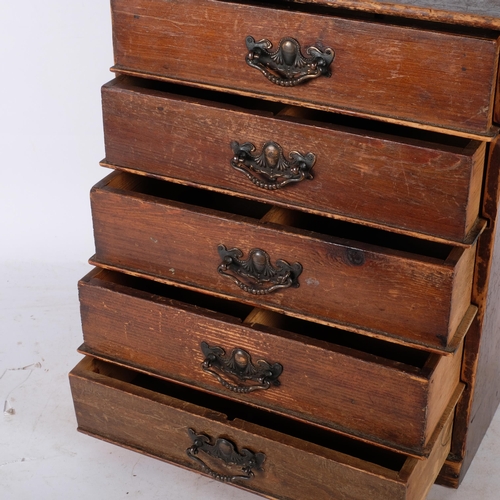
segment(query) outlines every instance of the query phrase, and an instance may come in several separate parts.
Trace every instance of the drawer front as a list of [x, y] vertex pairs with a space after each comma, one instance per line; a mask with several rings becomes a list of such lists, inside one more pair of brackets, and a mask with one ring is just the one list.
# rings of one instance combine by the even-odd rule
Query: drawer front
[[[274, 327], [286, 327], [286, 317], [262, 311], [247, 313], [251, 308], [246, 307], [239, 311], [233, 302], [217, 300], [171, 287], [103, 270], [96, 270], [80, 281], [80, 298], [84, 339], [83, 351], [225, 396], [314, 422], [412, 454], [427, 455], [434, 444], [437, 426], [459, 383], [461, 348], [453, 356], [441, 356], [398, 346], [306, 322], [290, 322], [294, 331]], [[307, 332], [307, 338], [297, 332]]]
[[[400, 231], [413, 231], [462, 243], [477, 221], [486, 144], [459, 138], [454, 145], [442, 145], [399, 137], [335, 127], [327, 121], [332, 115], [323, 116], [324, 122], [313, 122], [291, 118], [286, 115], [298, 109], [284, 107], [274, 117], [267, 111], [269, 103], [252, 99], [247, 102], [247, 108], [231, 106], [229, 96], [224, 100], [223, 94], [205, 93], [206, 98], [219, 98], [222, 103], [145, 88], [137, 79], [120, 79], [103, 86], [103, 112], [107, 164], [231, 192], [287, 207], [295, 207], [324, 215], [361, 220], [364, 224], [377, 225], [383, 224]], [[291, 170], [311, 152], [315, 157], [302, 172], [292, 175]], [[281, 148], [280, 161], [263, 159], [266, 153]], [[246, 143], [251, 143], [256, 149], [248, 154], [243, 152]], [[290, 160], [290, 154], [295, 151], [301, 154], [301, 160]], [[238, 161], [231, 147], [232, 142], [243, 159]], [[203, 91], [195, 90], [196, 95], [204, 96]], [[173, 91], [179, 87], [162, 86]], [[245, 101], [240, 97], [237, 104]]]
[[[149, 276], [161, 280], [196, 288], [298, 316], [311, 316], [316, 320], [361, 330], [370, 335], [385, 336], [438, 349], [456, 349], [459, 328], [470, 308], [470, 295], [475, 247], [450, 249], [441, 245], [433, 246], [433, 256], [419, 255], [309, 231], [311, 224], [319, 223], [318, 230], [327, 231], [325, 218], [306, 218], [305, 229], [289, 226], [287, 218], [298, 214], [272, 210], [264, 214], [268, 207], [245, 201], [245, 211], [237, 203], [238, 199], [136, 176], [115, 172], [94, 187], [91, 195], [96, 247], [95, 263]], [[231, 207], [231, 213], [202, 206], [203, 201], [210, 207]], [[417, 250], [418, 240], [409, 239], [407, 248]], [[357, 230], [359, 226], [347, 225], [342, 231]], [[259, 210], [264, 210], [262, 219], [254, 218]], [[376, 232], [374, 239], [388, 235]], [[178, 200], [188, 200], [199, 205], [188, 204]]]
[[[496, 40], [346, 19], [327, 15], [317, 15], [304, 12], [209, 0], [112, 0], [116, 71], [132, 74], [136, 73], [210, 87], [218, 87], [226, 90], [343, 112], [361, 114], [398, 122], [417, 122], [423, 127], [442, 127], [465, 133], [489, 135], [491, 126], [498, 52]], [[316, 47], [323, 51], [330, 47], [334, 52], [330, 78], [321, 76], [296, 86], [283, 86], [272, 83], [259, 70], [246, 63], [248, 52], [246, 40], [250, 35], [255, 41], [268, 40], [272, 44], [269, 53], [279, 50], [281, 39], [294, 38], [300, 45], [300, 51], [305, 58], [308, 47]], [[278, 54], [275, 59], [288, 61], [287, 56]], [[297, 55], [297, 48], [281, 47]], [[291, 62], [287, 68], [294, 71], [295, 63]]]
[[[352, 500], [422, 500], [436, 477], [450, 449], [451, 417], [447, 420], [427, 461], [407, 458], [379, 449], [361, 445], [318, 429], [250, 410], [224, 404], [225, 411], [234, 411], [230, 422], [222, 412], [213, 410], [214, 398], [206, 401], [210, 408], [186, 400], [198, 400], [197, 395], [173, 386], [159, 386], [153, 381], [135, 378], [133, 373], [86, 358], [69, 374], [79, 430], [126, 447], [235, 484], [270, 498], [296, 500], [315, 498], [328, 500], [348, 498]], [[258, 465], [245, 470], [248, 465], [248, 456]], [[232, 460], [240, 465], [226, 465]], [[250, 422], [249, 417], [259, 423]]]

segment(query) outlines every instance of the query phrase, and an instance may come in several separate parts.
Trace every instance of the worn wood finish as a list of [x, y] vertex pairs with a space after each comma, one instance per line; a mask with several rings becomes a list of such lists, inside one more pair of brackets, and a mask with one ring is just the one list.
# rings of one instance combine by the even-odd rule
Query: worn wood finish
[[[473, 379], [474, 391], [470, 416], [465, 459], [466, 465], [464, 475], [488, 427], [500, 401], [500, 391], [498, 383], [500, 379], [500, 310], [499, 306], [500, 290], [500, 235], [498, 211], [500, 158], [500, 141], [498, 137], [491, 149], [490, 164], [489, 191], [485, 198], [485, 211], [490, 219], [491, 229], [485, 243], [486, 248], [482, 256], [490, 256], [479, 264], [489, 266], [488, 279], [484, 276], [478, 276], [478, 281], [486, 280], [485, 286], [480, 289], [480, 283], [475, 284], [483, 294], [481, 322], [482, 328], [479, 344], [476, 349], [477, 339], [471, 336], [468, 363], [464, 365], [464, 379]], [[471, 374], [465, 371], [471, 369]]]
[[[261, 96], [273, 100], [411, 124], [417, 127], [446, 128], [460, 134], [473, 134], [491, 137], [493, 103], [498, 61], [498, 45], [496, 39], [480, 38], [341, 18], [280, 9], [275, 5], [270, 8], [208, 0], [112, 0], [113, 34], [116, 71], [188, 83], [197, 86], [222, 88], [230, 92]], [[269, 37], [275, 47], [284, 36], [297, 38], [303, 47], [314, 45], [333, 48], [336, 52], [332, 78], [318, 78], [301, 87], [284, 88], [270, 83], [261, 73], [245, 64], [246, 53], [245, 38], [249, 34], [257, 40]]]
[[[463, 243], [477, 224], [486, 144], [463, 139], [447, 145], [429, 141], [449, 141], [449, 138], [433, 134], [413, 140], [403, 135], [385, 135], [380, 133], [330, 125], [335, 118], [332, 114], [311, 113], [311, 120], [290, 118], [290, 114], [302, 111], [295, 109], [272, 110], [268, 102], [239, 99], [234, 106], [232, 96], [196, 91], [196, 97], [177, 94], [183, 88], [168, 86], [159, 87], [167, 92], [148, 88], [151, 83], [126, 78], [112, 81], [103, 87], [103, 112], [106, 154], [105, 164], [177, 181], [191, 183], [284, 206], [377, 226], [384, 225], [403, 233], [417, 232], [436, 238]], [[258, 153], [269, 140], [279, 143], [287, 157], [290, 151], [313, 152], [317, 158], [313, 170], [314, 178], [273, 191], [258, 188], [245, 176], [231, 167], [232, 152], [230, 145], [232, 141], [254, 143]], [[392, 127], [392, 133], [408, 134], [409, 130]], [[208, 101], [217, 98], [220, 102]]]
[[[194, 294], [187, 294], [174, 287], [159, 286], [112, 272], [96, 270], [80, 281], [80, 298], [85, 352], [129, 365], [151, 373], [249, 403], [284, 413], [416, 455], [428, 455], [434, 445], [435, 431], [445, 409], [454, 396], [459, 380], [462, 350], [458, 349], [453, 356], [441, 356], [396, 346], [303, 322], [294, 324], [281, 315], [260, 311], [242, 322], [233, 304], [226, 301], [219, 302]], [[280, 386], [243, 394], [233, 392], [222, 386], [215, 377], [200, 368], [205, 358], [200, 348], [201, 342], [224, 348], [228, 357], [235, 348], [246, 349], [255, 363], [262, 358], [271, 363], [278, 362], [285, 368], [279, 378]], [[239, 386], [257, 385], [257, 382], [244, 383], [226, 374], [221, 374], [223, 378]], [[289, 325], [293, 330], [277, 329]]]
[[469, 26], [496, 30], [500, 29], [500, 3], [496, 0], [469, 0], [465, 1], [455, 0], [401, 0], [396, 2], [389, 0], [289, 0], [299, 3], [307, 3], [322, 4], [337, 8], [342, 8], [357, 11], [394, 16], [401, 16], [406, 18], [452, 24], [460, 26]]
[[[153, 196], [147, 185], [149, 179], [115, 171], [93, 188], [91, 196], [96, 248], [94, 263], [146, 275], [152, 278], [196, 288], [302, 317], [310, 316], [317, 320], [372, 335], [391, 338], [443, 351], [456, 349], [460, 341], [456, 334], [470, 307], [470, 294], [475, 247], [450, 249], [442, 246], [427, 248], [431, 255], [408, 253], [418, 251], [418, 241], [410, 240], [400, 249], [393, 249], [345, 238], [350, 227], [343, 227], [343, 239], [326, 233], [325, 221], [321, 219], [319, 228], [324, 234], [312, 232], [309, 223], [304, 229], [260, 221], [245, 207], [246, 216], [233, 214], [237, 207], [235, 201], [230, 201], [232, 212], [213, 210], [218, 206], [225, 210], [228, 200], [212, 195], [209, 204], [212, 208], [184, 203], [178, 186], [161, 183], [152, 182], [157, 194], [176, 196], [177, 201]], [[269, 254], [273, 263], [279, 258], [291, 263], [299, 262], [303, 267], [299, 287], [279, 290], [267, 295], [256, 295], [243, 291], [230, 280], [216, 272], [221, 262], [217, 249], [221, 243], [228, 248], [241, 248], [245, 259], [252, 248], [261, 248]], [[203, 191], [189, 192], [184, 195], [190, 200], [201, 202]], [[382, 235], [375, 233], [374, 238], [381, 242]]]
[[[309, 426], [298, 426], [285, 419], [275, 418], [270, 414], [254, 411], [224, 403], [224, 411], [231, 412], [233, 419], [229, 421], [215, 398], [201, 398], [199, 394], [167, 385], [159, 388], [152, 379], [135, 380], [133, 372], [121, 370], [107, 364], [86, 358], [69, 374], [79, 429], [81, 431], [199, 472], [201, 467], [187, 456], [186, 451], [192, 444], [187, 432], [189, 428], [214, 438], [223, 437], [232, 441], [239, 449], [246, 448], [266, 455], [262, 471], [257, 471], [252, 479], [246, 482], [236, 480], [237, 485], [268, 497], [285, 500], [301, 498], [367, 500], [423, 500], [449, 450], [453, 407], [449, 408], [435, 447], [427, 460], [420, 460], [377, 450]], [[229, 469], [201, 455], [207, 464], [220, 473], [227, 474]], [[156, 387], [154, 391], [148, 388], [152, 382]]]
[[[282, 499], [423, 500], [444, 461], [438, 482], [457, 487], [464, 476], [500, 400], [500, 332], [500, 261], [498, 221], [500, 144], [497, 134], [500, 121], [499, 64], [500, 4], [495, 0], [276, 0], [271, 2], [196, 0], [112, 0], [115, 72], [149, 78], [150, 82], [123, 76], [103, 89], [107, 157], [103, 164], [119, 170], [94, 187], [92, 195], [97, 255], [90, 261], [101, 266], [80, 283], [85, 352], [102, 359], [84, 360], [70, 375], [80, 431], [200, 472], [200, 465], [187, 458], [187, 428], [232, 439], [239, 446], [267, 453], [264, 470], [244, 486], [263, 496]], [[295, 37], [302, 45], [334, 48], [333, 74], [293, 88], [275, 86], [245, 63], [245, 36], [270, 39], [275, 49], [283, 36]], [[230, 141], [262, 143], [273, 139], [286, 150], [315, 151], [314, 179], [276, 192], [261, 192], [231, 168]], [[279, 258], [304, 265], [299, 286], [264, 296], [247, 294], [218, 273], [218, 244], [241, 248], [245, 258], [253, 247], [268, 251], [273, 265]], [[245, 348], [253, 357], [284, 363], [280, 386], [251, 394], [231, 393], [202, 368], [201, 341], [226, 349]], [[458, 397], [451, 440], [451, 415]]]
[[500, 71], [499, 69], [497, 77], [498, 79], [497, 83], [496, 96], [494, 112], [494, 116], [493, 118], [495, 123], [499, 124], [500, 122]]
[[498, 202], [500, 194], [500, 137], [491, 145], [484, 192], [482, 213], [489, 221], [488, 228], [479, 239], [477, 260], [473, 291], [473, 301], [479, 305], [479, 313], [472, 325], [466, 339], [464, 361], [462, 371], [462, 380], [468, 385], [458, 408], [451, 455], [439, 478], [440, 483], [456, 487], [460, 484], [466, 473], [496, 410], [500, 401], [500, 392], [497, 384], [500, 379], [500, 337], [499, 333], [500, 313], [498, 302], [500, 295], [500, 232], [498, 228]]

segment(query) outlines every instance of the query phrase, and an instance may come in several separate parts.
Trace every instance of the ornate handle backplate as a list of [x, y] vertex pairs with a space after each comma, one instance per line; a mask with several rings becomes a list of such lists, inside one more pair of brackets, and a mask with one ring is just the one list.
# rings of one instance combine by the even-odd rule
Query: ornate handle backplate
[[[205, 342], [201, 342], [201, 349], [205, 357], [205, 359], [201, 366], [203, 370], [211, 374], [226, 388], [237, 393], [249, 393], [258, 390], [264, 390], [269, 389], [272, 385], [277, 386], [281, 385], [278, 379], [283, 370], [283, 366], [278, 363], [271, 364], [264, 360], [259, 360], [254, 364], [249, 353], [243, 349], [239, 348], [234, 348], [230, 356], [225, 356], [225, 351], [220, 347], [211, 347]], [[234, 377], [243, 382], [249, 381], [256, 382], [258, 385], [236, 385], [224, 379], [214, 369]]]
[[[259, 452], [255, 453], [245, 448], [238, 452], [234, 444], [225, 438], [217, 438], [212, 445], [213, 439], [203, 434], [198, 434], [192, 429], [188, 429], [188, 434], [194, 444], [186, 450], [187, 455], [201, 466], [202, 470], [213, 478], [223, 482], [233, 482], [236, 480], [248, 480], [254, 477], [253, 469], [262, 470], [262, 466], [266, 458], [265, 454]], [[198, 455], [200, 451], [211, 457], [219, 459], [227, 465], [235, 465], [241, 467], [243, 474], [233, 475], [226, 475], [217, 473], [207, 466], [204, 462]]]
[[[221, 264], [218, 267], [218, 271], [221, 275], [230, 279], [239, 287], [244, 291], [256, 295], [265, 295], [282, 288], [297, 287], [299, 286], [298, 278], [302, 271], [302, 265], [297, 262], [291, 265], [282, 259], [276, 261], [276, 268], [271, 265], [269, 255], [264, 250], [258, 249], [251, 249], [248, 257], [245, 261], [239, 258], [244, 254], [239, 248], [228, 249], [222, 244], [218, 246], [218, 253], [222, 260]], [[239, 277], [246, 279], [243, 282]]]
[[[304, 155], [296, 151], [289, 152], [289, 160], [285, 159], [281, 146], [275, 142], [269, 141], [265, 143], [260, 153], [252, 154], [255, 150], [255, 146], [248, 142], [240, 145], [238, 142], [232, 140], [231, 145], [234, 155], [231, 163], [232, 167], [246, 175], [257, 187], [269, 190], [275, 190], [286, 186], [287, 184], [299, 182], [305, 179], [313, 180], [313, 176], [311, 170], [316, 160], [316, 156], [310, 152]], [[260, 177], [256, 176], [257, 173]]]
[[246, 43], [248, 53], [245, 59], [248, 65], [259, 70], [272, 83], [282, 86], [291, 87], [320, 76], [331, 76], [330, 66], [335, 56], [333, 48], [327, 48], [323, 51], [312, 45], [305, 50], [309, 57], [302, 55], [300, 44], [296, 39], [289, 37], [281, 38], [277, 51], [271, 52], [272, 44], [269, 40], [263, 39], [257, 42], [252, 36], [246, 36]]

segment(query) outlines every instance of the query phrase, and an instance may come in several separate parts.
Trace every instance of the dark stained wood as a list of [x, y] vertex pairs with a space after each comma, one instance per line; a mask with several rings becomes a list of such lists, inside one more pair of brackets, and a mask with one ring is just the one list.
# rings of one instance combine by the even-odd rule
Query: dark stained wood
[[[108, 269], [97, 269], [80, 283], [85, 352], [102, 359], [85, 359], [70, 375], [79, 428], [84, 432], [199, 472], [201, 467], [187, 457], [187, 428], [232, 439], [239, 446], [267, 453], [265, 469], [244, 486], [263, 496], [282, 499], [423, 500], [443, 463], [438, 482], [457, 487], [466, 473], [499, 402], [500, 356], [500, 235], [498, 219], [500, 184], [500, 88], [499, 59], [500, 2], [493, 0], [281, 0], [270, 2], [195, 0], [111, 0], [116, 72], [151, 79], [149, 83], [122, 77], [102, 89], [107, 157], [104, 164], [126, 172], [113, 174], [93, 188], [92, 199], [97, 252], [91, 262]], [[269, 38], [275, 48], [282, 37], [292, 36], [305, 46], [331, 47], [336, 51], [332, 78], [321, 78], [295, 88], [276, 87], [245, 63], [245, 37]], [[230, 167], [230, 140], [254, 142], [257, 148], [272, 138], [289, 151], [316, 152], [315, 179], [279, 192], [260, 192]], [[264, 296], [247, 295], [218, 273], [217, 244], [243, 249], [264, 248], [274, 264], [278, 258], [304, 265], [299, 287]], [[201, 340], [230, 349], [241, 346], [257, 357], [284, 363], [281, 387], [246, 395], [230, 393], [202, 369]], [[404, 457], [389, 448], [412, 454]]]
[[[216, 313], [202, 307], [214, 308], [214, 302], [196, 295], [184, 297], [173, 287], [152, 287], [147, 283], [114, 273], [96, 270], [80, 281], [80, 296], [85, 352], [222, 395], [317, 423], [333, 429], [416, 455], [428, 455], [440, 430], [435, 431], [447, 406], [454, 396], [459, 380], [462, 350], [458, 349], [453, 356], [442, 356], [386, 345], [382, 342], [350, 335], [344, 332], [318, 327], [311, 323], [297, 324], [294, 332], [270, 327], [276, 325], [287, 326], [287, 318], [264, 311], [253, 314], [242, 323], [239, 317], [231, 316], [232, 303], [217, 304]], [[251, 354], [254, 364], [261, 358], [271, 363], [278, 362], [284, 367], [279, 386], [243, 394], [230, 391], [200, 367], [205, 359], [200, 347], [201, 342], [224, 348], [228, 357], [234, 348], [244, 349]], [[241, 386], [257, 385], [257, 381], [244, 384], [223, 373], [223, 378]]]
[[430, 20], [443, 23], [455, 24], [461, 26], [471, 26], [489, 29], [500, 29], [500, 3], [496, 0], [404, 0], [395, 2], [390, 0], [291, 0], [300, 3], [324, 4], [333, 7], [351, 9], [357, 11], [405, 17], [418, 20]]
[[[271, 498], [290, 499], [301, 498], [367, 500], [423, 500], [449, 450], [453, 407], [449, 408], [434, 449], [426, 461], [373, 450], [369, 447], [361, 447], [342, 438], [307, 427], [297, 430], [285, 420], [274, 419], [276, 429], [263, 427], [251, 421], [259, 418], [259, 414], [224, 403], [225, 411], [232, 411], [236, 418], [229, 421], [223, 413], [204, 407], [205, 402], [213, 409], [216, 402], [213, 398], [202, 403], [196, 393], [189, 396], [175, 387], [163, 387], [161, 392], [148, 389], [150, 380], [143, 380], [142, 387], [136, 383], [132, 372], [86, 358], [69, 374], [79, 430], [103, 439], [176, 464], [200, 472], [200, 465], [189, 458], [185, 452], [192, 444], [186, 431], [190, 428], [214, 438], [223, 437], [232, 441], [239, 449], [244, 448], [267, 455], [262, 471], [257, 471], [250, 481], [236, 483], [242, 487]], [[220, 473], [227, 474], [228, 470], [215, 461], [211, 461], [202, 454], [201, 458]], [[190, 398], [190, 402], [179, 399], [179, 395]], [[264, 414], [265, 419], [273, 420], [272, 416]]]
[[[237, 93], [264, 97], [268, 99], [404, 123], [411, 123], [417, 127], [454, 130], [457, 134], [491, 137], [494, 90], [498, 60], [498, 42], [494, 39], [473, 37], [373, 23], [331, 16], [319, 16], [296, 11], [204, 0], [112, 0], [115, 71], [175, 81], [208, 88], [214, 87]], [[284, 36], [295, 37], [305, 47], [316, 45], [331, 47], [336, 51], [332, 77], [315, 79], [303, 86], [285, 88], [272, 84], [257, 70], [247, 65], [245, 39], [249, 34], [257, 40], [270, 37], [275, 47]]]
[[[231, 106], [229, 95], [221, 104], [202, 99], [218, 98], [224, 100], [224, 95], [198, 92], [197, 98], [174, 94], [176, 88], [166, 87], [167, 92], [147, 89], [138, 80], [122, 79], [113, 81], [103, 87], [103, 114], [107, 165], [203, 186], [223, 192], [231, 191], [250, 198], [339, 218], [358, 221], [379, 227], [384, 225], [405, 233], [416, 232], [462, 243], [477, 224], [483, 172], [485, 144], [466, 140], [456, 141], [456, 146], [331, 126], [329, 121], [335, 118], [330, 114], [323, 117], [324, 122], [292, 119], [288, 116], [293, 110], [283, 110], [274, 116], [267, 112], [270, 103], [254, 100], [246, 103], [247, 108]], [[259, 150], [270, 140], [279, 142], [287, 157], [290, 151], [313, 152], [317, 158], [313, 170], [314, 178], [273, 191], [258, 188], [241, 173], [231, 167], [232, 152], [230, 142], [251, 142]], [[440, 140], [433, 133], [428, 140]], [[408, 129], [398, 129], [402, 133], [408, 133]], [[237, 103], [245, 104], [241, 98]]]
[[496, 98], [495, 102], [494, 115], [493, 119], [496, 124], [500, 124], [500, 71], [499, 69], [497, 77], [498, 81], [497, 80]]
[[[496, 217], [490, 221], [495, 225], [493, 244], [490, 248], [491, 258], [489, 279], [486, 299], [483, 305], [482, 327], [481, 338], [476, 361], [476, 370], [474, 376], [474, 395], [472, 403], [470, 427], [468, 434], [467, 452], [471, 458], [466, 456], [466, 462], [470, 463], [495, 412], [500, 401], [500, 392], [498, 384], [500, 377], [500, 337], [499, 333], [500, 317], [499, 301], [500, 297], [500, 235], [498, 215], [498, 205], [496, 205]], [[498, 175], [500, 164], [500, 141], [497, 140], [492, 153], [490, 168], [495, 169]], [[487, 200], [490, 204], [493, 200]]]
[[[370, 335], [412, 343], [443, 352], [456, 349], [461, 340], [456, 334], [470, 309], [470, 294], [475, 247], [450, 249], [446, 247], [431, 248], [431, 255], [411, 253], [418, 250], [418, 242], [410, 239], [402, 250], [377, 246], [376, 241], [362, 242], [347, 238], [347, 231], [356, 227], [343, 227], [342, 238], [324, 233], [326, 229], [323, 219], [319, 228], [324, 234], [311, 231], [314, 221], [307, 219], [304, 229], [258, 220], [259, 215], [244, 208], [246, 216], [233, 214], [238, 205], [231, 200], [231, 212], [225, 212], [227, 200], [211, 194], [210, 208], [185, 203], [179, 200], [195, 201], [204, 195], [201, 191], [189, 192], [177, 197], [179, 201], [170, 201], [166, 195], [175, 196], [179, 186], [164, 183], [116, 171], [93, 188], [91, 195], [96, 247], [93, 263], [204, 291], [297, 316], [313, 319]], [[267, 295], [254, 295], [242, 290], [230, 280], [217, 272], [221, 260], [216, 249], [222, 243], [228, 248], [240, 247], [246, 259], [251, 248], [261, 248], [268, 253], [273, 263], [279, 258], [291, 263], [299, 262], [303, 267], [299, 287], [280, 290]], [[152, 196], [149, 190], [152, 186], [165, 197]], [[381, 243], [382, 236], [377, 233], [373, 238]], [[224, 211], [214, 210], [218, 205]]]
[[500, 232], [498, 228], [498, 207], [500, 179], [500, 138], [491, 147], [484, 192], [483, 214], [489, 221], [489, 226], [478, 241], [478, 251], [473, 291], [473, 300], [479, 307], [479, 313], [467, 335], [462, 373], [462, 380], [468, 385], [457, 411], [456, 423], [450, 459], [440, 476], [439, 482], [457, 487], [464, 477], [498, 406], [500, 399], [498, 384], [500, 377], [500, 338], [499, 334], [500, 316], [500, 308], [498, 304], [500, 296]]

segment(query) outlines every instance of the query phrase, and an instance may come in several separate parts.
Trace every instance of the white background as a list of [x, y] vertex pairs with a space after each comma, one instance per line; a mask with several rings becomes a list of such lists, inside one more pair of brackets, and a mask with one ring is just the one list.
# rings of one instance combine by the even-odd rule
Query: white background
[[[88, 194], [90, 187], [108, 172], [97, 164], [104, 157], [100, 103], [100, 86], [112, 77], [108, 70], [112, 63], [110, 15], [108, 1], [48, 0], [0, 1], [0, 156], [1, 160], [0, 205], [0, 500], [110, 499], [171, 499], [240, 500], [258, 498], [253, 495], [88, 437], [78, 433], [66, 374], [81, 357], [75, 352], [81, 341], [76, 283], [90, 268], [86, 262], [94, 251]], [[499, 413], [459, 491], [433, 487], [429, 500], [493, 500], [499, 498], [500, 417]]]

